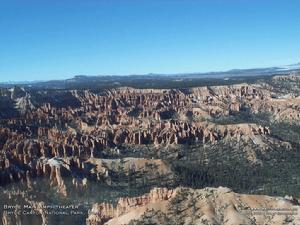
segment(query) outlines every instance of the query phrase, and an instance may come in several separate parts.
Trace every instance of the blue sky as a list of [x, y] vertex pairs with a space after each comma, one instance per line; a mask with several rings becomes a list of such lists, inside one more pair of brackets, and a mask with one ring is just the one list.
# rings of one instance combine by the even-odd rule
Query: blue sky
[[200, 72], [226, 70], [236, 68], [246, 68], [272, 66], [296, 63], [300, 62], [300, 0], [153, 0], [13, 0], [0, 0], [0, 81], [33, 80], [64, 79], [79, 74], [95, 75], [102, 74], [132, 74]]

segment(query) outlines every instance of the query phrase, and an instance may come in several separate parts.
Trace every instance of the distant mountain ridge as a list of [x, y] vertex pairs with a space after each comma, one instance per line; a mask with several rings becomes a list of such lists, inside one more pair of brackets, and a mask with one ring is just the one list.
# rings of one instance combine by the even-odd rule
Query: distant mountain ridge
[[180, 79], [178, 78], [187, 79], [191, 78], [195, 79], [207, 78], [205, 79], [213, 78], [225, 78], [238, 77], [264, 76], [277, 75], [284, 74], [292, 72], [300, 72], [300, 61], [299, 63], [282, 66], [274, 67], [259, 68], [241, 69], [234, 69], [226, 71], [207, 72], [201, 73], [200, 72], [190, 73], [165, 74], [157, 73], [142, 74], [120, 75], [76, 75], [72, 78], [57, 80], [38, 81], [34, 81], [0, 82], [0, 87], [10, 87], [16, 85], [26, 86], [47, 87], [62, 88], [67, 86], [90, 82], [96, 82], [103, 81], [108, 83], [111, 82], [117, 82], [126, 80], [137, 80], [158, 79], [169, 78]]

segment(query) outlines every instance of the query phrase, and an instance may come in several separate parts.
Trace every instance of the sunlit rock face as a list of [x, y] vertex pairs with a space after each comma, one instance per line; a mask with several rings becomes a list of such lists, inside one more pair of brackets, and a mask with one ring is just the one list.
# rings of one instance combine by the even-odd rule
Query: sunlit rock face
[[131, 198], [121, 198], [116, 206], [104, 203], [96, 204], [91, 209], [90, 214], [87, 220], [87, 225], [105, 225], [144, 224], [229, 224], [241, 224], [245, 225], [260, 224], [297, 224], [300, 220], [300, 209], [298, 200], [286, 198], [254, 195], [238, 194], [227, 188], [221, 187], [217, 188], [193, 189], [185, 188], [178, 188], [174, 190], [170, 190], [162, 188], [158, 189], [152, 189], [149, 193], [139, 197]]
[[120, 198], [118, 202], [116, 208], [111, 204], [104, 203], [94, 204], [90, 212], [90, 214], [87, 220], [88, 225], [104, 224], [109, 221], [115, 217], [120, 217], [125, 214], [129, 212], [133, 209], [138, 209], [148, 207], [149, 204], [162, 204], [166, 201], [171, 199], [175, 194], [174, 190], [169, 190], [165, 188], [154, 188], [149, 193], [139, 197], [129, 198]]

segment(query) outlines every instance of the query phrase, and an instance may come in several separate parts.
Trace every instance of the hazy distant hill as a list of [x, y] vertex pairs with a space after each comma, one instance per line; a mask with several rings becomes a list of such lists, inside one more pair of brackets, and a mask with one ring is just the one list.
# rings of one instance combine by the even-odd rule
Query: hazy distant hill
[[5, 87], [11, 87], [16, 85], [33, 87], [48, 88], [70, 89], [71, 88], [103, 88], [101, 87], [110, 88], [124, 86], [129, 86], [139, 88], [163, 88], [166, 84], [165, 88], [181, 87], [181, 83], [184, 86], [198, 86], [207, 85], [206, 82], [217, 85], [222, 84], [219, 79], [230, 80], [223, 84], [235, 84], [234, 80], [238, 80], [240, 82], [242, 78], [246, 81], [252, 80], [255, 77], [286, 74], [292, 72], [300, 72], [300, 63], [290, 65], [277, 67], [276, 67], [245, 69], [235, 69], [227, 71], [200, 73], [191, 73], [169, 74], [153, 74], [153, 73], [141, 75], [77, 75], [69, 79], [42, 81], [38, 81], [6, 82], [0, 83], [0, 86]]

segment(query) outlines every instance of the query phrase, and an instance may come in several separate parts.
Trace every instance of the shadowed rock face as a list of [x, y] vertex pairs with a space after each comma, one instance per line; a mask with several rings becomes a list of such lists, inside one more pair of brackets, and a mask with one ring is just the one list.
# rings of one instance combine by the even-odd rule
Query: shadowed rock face
[[300, 220], [300, 209], [298, 200], [287, 198], [254, 195], [238, 194], [227, 188], [220, 187], [218, 188], [193, 189], [185, 188], [178, 188], [174, 190], [170, 190], [163, 188], [158, 188], [152, 189], [149, 193], [139, 197], [131, 198], [121, 198], [116, 206], [104, 203], [94, 205], [87, 220], [87, 225], [97, 225], [150, 224], [222, 224], [241, 224], [245, 225], [260, 224], [297, 224]]

